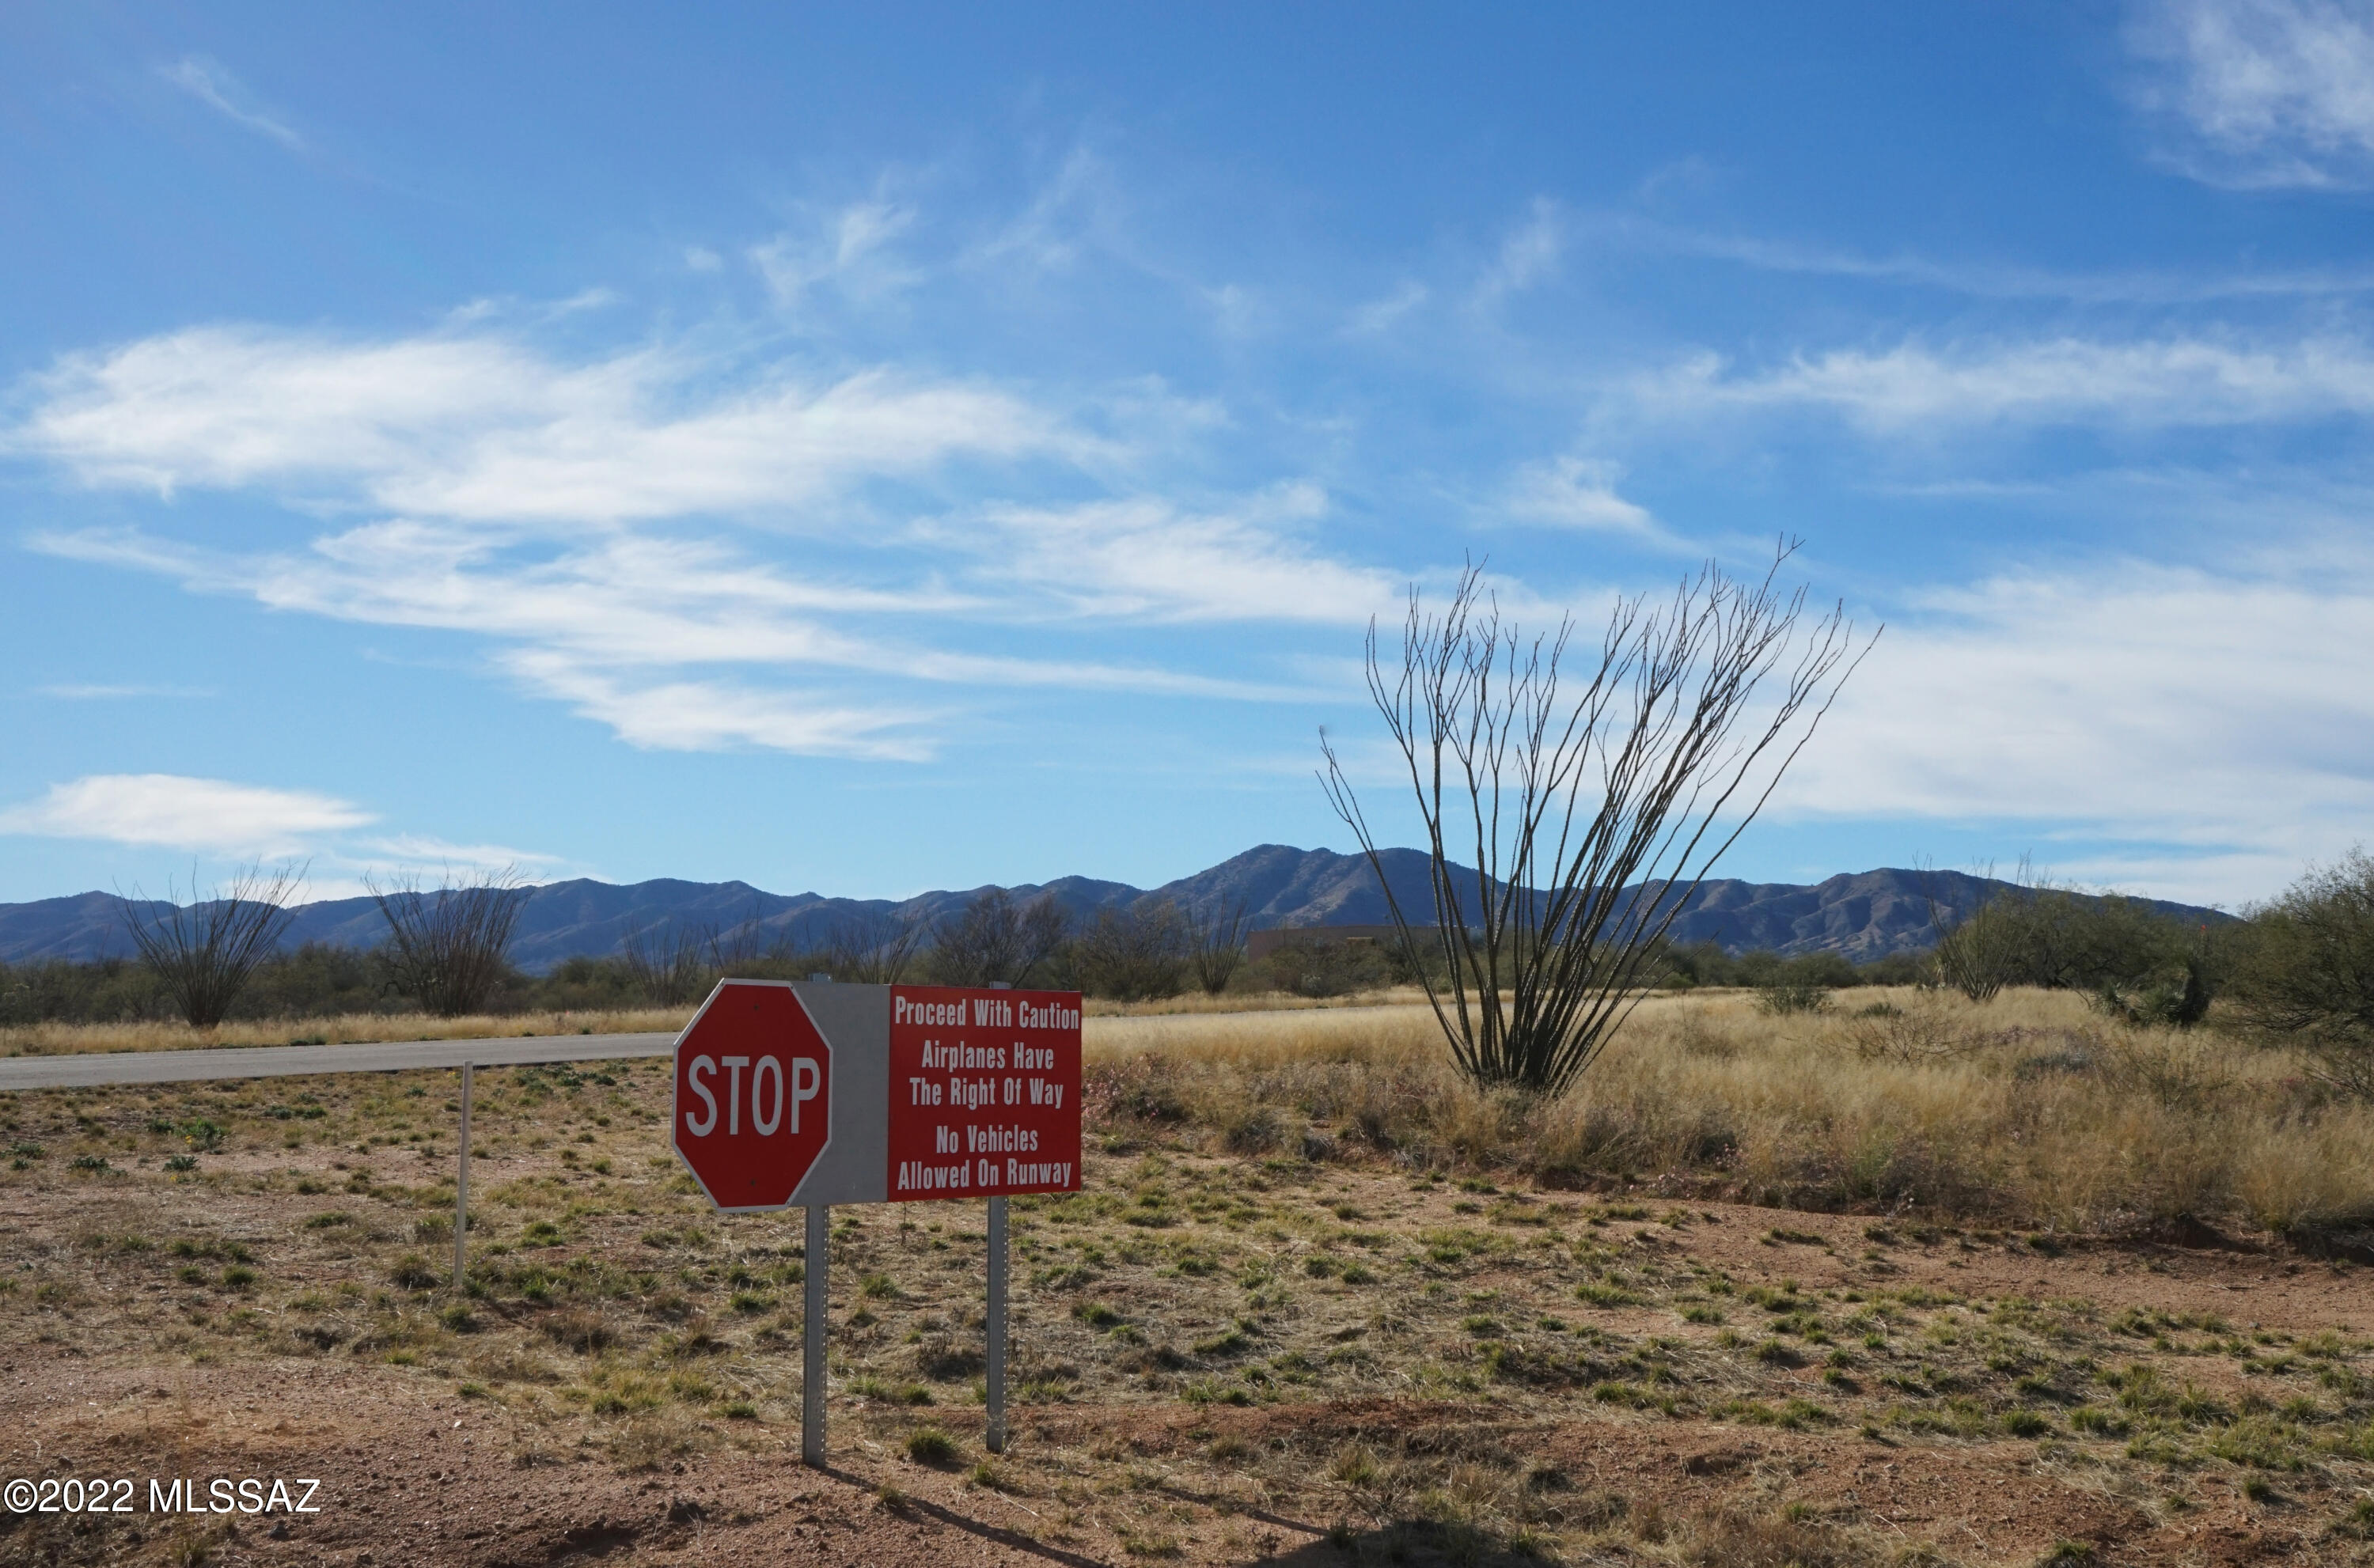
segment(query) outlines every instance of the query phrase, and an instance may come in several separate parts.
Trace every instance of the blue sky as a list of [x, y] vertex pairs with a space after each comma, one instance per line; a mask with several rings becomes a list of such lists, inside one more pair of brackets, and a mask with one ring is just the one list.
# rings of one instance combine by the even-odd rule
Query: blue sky
[[[2374, 6], [2194, 0], [2183, 4], [1592, 7], [12, 6], [0, 19], [0, 900], [209, 877], [250, 859], [305, 859], [317, 895], [405, 869], [515, 862], [535, 876], [690, 877], [874, 896], [1077, 872], [1152, 884], [1266, 840], [1350, 848], [1311, 776], [1322, 723], [1363, 768], [1382, 760], [1357, 676], [1362, 628], [1479, 557], [1520, 619], [1602, 618], [1613, 593], [1658, 589], [1704, 557], [1752, 568], [1781, 532], [1804, 536], [1795, 576], [1886, 633], [1729, 872], [1779, 881], [1911, 861], [2036, 863], [2077, 882], [2239, 905], [2374, 834], [2374, 549], [2366, 437], [2374, 411]], [[1389, 839], [1411, 836], [1380, 774], [1370, 795]]]

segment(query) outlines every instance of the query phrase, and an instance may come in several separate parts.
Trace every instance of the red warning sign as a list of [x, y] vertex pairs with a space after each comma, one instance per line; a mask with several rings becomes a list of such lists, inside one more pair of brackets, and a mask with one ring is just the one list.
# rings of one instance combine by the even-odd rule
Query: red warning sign
[[897, 986], [890, 988], [888, 1161], [887, 1198], [895, 1201], [1080, 1190], [1081, 998], [1075, 992]]

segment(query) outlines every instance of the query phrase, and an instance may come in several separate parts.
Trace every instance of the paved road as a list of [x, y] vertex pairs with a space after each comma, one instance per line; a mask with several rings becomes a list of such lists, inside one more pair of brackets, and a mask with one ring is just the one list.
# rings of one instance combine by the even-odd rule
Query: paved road
[[142, 1053], [92, 1053], [0, 1059], [0, 1091], [8, 1091], [446, 1068], [464, 1065], [504, 1066], [663, 1057], [671, 1054], [675, 1034], [612, 1034], [182, 1050]]

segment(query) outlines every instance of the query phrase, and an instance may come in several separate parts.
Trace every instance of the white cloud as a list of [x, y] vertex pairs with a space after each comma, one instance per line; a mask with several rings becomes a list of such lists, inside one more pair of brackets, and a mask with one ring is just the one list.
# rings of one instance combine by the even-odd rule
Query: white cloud
[[89, 776], [52, 787], [41, 799], [0, 812], [0, 833], [109, 840], [116, 843], [268, 858], [298, 853], [311, 836], [360, 826], [375, 820], [371, 813], [346, 801], [319, 793], [165, 774]]
[[914, 286], [923, 276], [920, 269], [900, 261], [890, 249], [891, 242], [912, 226], [916, 215], [911, 207], [880, 199], [851, 205], [833, 213], [816, 216], [805, 233], [782, 235], [748, 250], [749, 258], [781, 307], [796, 311], [819, 286], [829, 286], [848, 299], [864, 303], [882, 300]]
[[683, 256], [684, 263], [688, 270], [699, 273], [714, 273], [723, 269], [723, 258], [713, 250], [699, 245], [686, 248]]
[[1063, 613], [1107, 618], [1179, 622], [1259, 621], [1357, 625], [1393, 602], [1397, 584], [1389, 574], [1329, 560], [1294, 541], [1293, 532], [1325, 515], [1328, 498], [1315, 486], [1288, 485], [1255, 496], [1233, 509], [1197, 513], [1152, 497], [1101, 501], [1064, 508], [992, 508], [982, 517], [991, 531], [981, 538], [984, 573], [1027, 583], [1033, 592], [1016, 603], [1024, 614]]
[[1366, 336], [1384, 333], [1428, 301], [1431, 293], [1425, 286], [1414, 280], [1406, 280], [1389, 295], [1360, 306], [1351, 313], [1346, 331], [1352, 335]]
[[218, 63], [201, 55], [193, 55], [159, 68], [161, 76], [238, 124], [271, 139], [292, 150], [304, 150], [304, 139], [278, 115], [264, 109], [231, 74]]
[[272, 486], [302, 494], [308, 487], [395, 512], [472, 520], [580, 523], [794, 507], [870, 477], [918, 474], [959, 454], [1005, 460], [1040, 452], [1089, 456], [1098, 444], [998, 390], [953, 382], [911, 382], [882, 370], [809, 381], [777, 373], [729, 391], [702, 392], [721, 368], [696, 356], [641, 349], [580, 365], [559, 364], [504, 337], [459, 333], [359, 344], [258, 328], [199, 328], [66, 359], [34, 383], [41, 404], [8, 444], [63, 462], [87, 483], [154, 488]]
[[1475, 291], [1474, 303], [1487, 308], [1532, 287], [1554, 273], [1564, 252], [1564, 236], [1558, 207], [1547, 198], [1535, 198], [1523, 221], [1505, 236], [1493, 260], [1484, 270]]
[[[473, 319], [422, 336], [363, 343], [253, 327], [202, 327], [67, 358], [28, 384], [27, 415], [0, 439], [95, 486], [262, 492], [302, 513], [338, 519], [300, 548], [226, 550], [132, 530], [50, 531], [29, 542], [51, 554], [171, 576], [194, 591], [239, 594], [277, 610], [493, 639], [492, 665], [639, 745], [699, 749], [733, 744], [882, 759], [927, 755], [948, 708], [882, 692], [880, 679], [1003, 688], [1036, 686], [1266, 700], [1289, 694], [1278, 685], [1074, 657], [985, 656], [940, 646], [957, 627], [1034, 626], [1062, 619], [1356, 621], [1391, 595], [1386, 578], [1329, 558], [1306, 537], [1326, 505], [1315, 487], [1287, 486], [1201, 512], [1142, 496], [1063, 504], [972, 503], [946, 519], [917, 494], [960, 462], [1073, 493], [1132, 471], [1182, 433], [1225, 424], [1226, 411], [1137, 381], [1110, 388], [1075, 419], [993, 386], [863, 370], [826, 378], [713, 352], [647, 347], [563, 362]], [[843, 250], [862, 258], [890, 225], [878, 215], [843, 236]], [[886, 482], [905, 486], [902, 521], [865, 492]], [[818, 675], [875, 677], [870, 688], [836, 695]]]
[[2358, 185], [2374, 174], [2374, 8], [2360, 0], [2157, 0], [2139, 7], [2128, 32], [2133, 47], [2158, 70], [2145, 95], [2146, 103], [2180, 124], [2181, 135], [2169, 156], [2186, 171], [2213, 183], [2244, 187]]
[[875, 760], [922, 760], [935, 749], [914, 732], [930, 716], [918, 711], [874, 703], [836, 705], [781, 690], [757, 690], [717, 681], [675, 680], [632, 684], [550, 649], [522, 649], [501, 661], [533, 686], [569, 703], [575, 712], [610, 726], [621, 740], [641, 748], [696, 751], [750, 745], [809, 755], [849, 756]]
[[1826, 406], [1872, 432], [1891, 433], [1923, 428], [2074, 424], [2145, 428], [2250, 425], [2374, 414], [2374, 353], [2352, 338], [2324, 337], [2261, 345], [2184, 337], [2119, 343], [2063, 336], [2055, 339], [1962, 345], [1942, 349], [1910, 342], [1880, 351], [1845, 349], [1798, 357], [1776, 370], [1739, 373], [1710, 354], [1632, 386], [1633, 394], [1650, 405], [1687, 414], [1719, 410]]
[[0, 811], [0, 834], [100, 840], [136, 848], [162, 848], [229, 864], [260, 861], [305, 866], [303, 880], [291, 893], [297, 901], [360, 895], [370, 881], [416, 875], [432, 883], [448, 877], [471, 882], [510, 868], [531, 875], [550, 874], [566, 864], [559, 857], [494, 844], [461, 844], [417, 833], [358, 837], [353, 832], [380, 821], [373, 812], [332, 795], [184, 776], [152, 774], [89, 776], [53, 786], [38, 800]]
[[2374, 555], [2357, 548], [2348, 563], [2214, 572], [2108, 561], [2083, 574], [2008, 576], [1929, 597], [1887, 633], [1788, 781], [1785, 810], [1792, 814], [2027, 823], [2040, 836], [2115, 839], [2129, 847], [2057, 867], [2064, 874], [2141, 886], [2167, 895], [2239, 903], [2278, 889], [2308, 860], [2345, 850], [2374, 818], [2374, 691], [2364, 679], [2365, 649], [2374, 644]]
[[1667, 544], [1674, 542], [1647, 509], [1622, 497], [1615, 488], [1623, 470], [1614, 462], [1569, 455], [1525, 465], [1514, 476], [1498, 509], [1499, 514], [1519, 521], [1579, 531], [1618, 532]]

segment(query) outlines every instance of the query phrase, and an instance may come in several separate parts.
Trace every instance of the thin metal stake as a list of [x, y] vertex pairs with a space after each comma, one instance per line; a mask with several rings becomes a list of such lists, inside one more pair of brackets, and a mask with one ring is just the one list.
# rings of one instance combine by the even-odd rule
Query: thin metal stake
[[810, 1205], [805, 1208], [805, 1303], [803, 1334], [802, 1461], [810, 1467], [823, 1468], [826, 1464], [826, 1348], [829, 1305], [828, 1275], [829, 1205]]
[[465, 1062], [461, 1069], [460, 1120], [459, 1125], [456, 1211], [454, 1222], [453, 1285], [457, 1291], [464, 1287], [464, 1280], [470, 1144], [470, 1122], [474, 1071], [473, 1065]]
[[1006, 1392], [1008, 1201], [1005, 1196], [992, 1196], [988, 1201], [988, 1270], [986, 1330], [987, 1418], [985, 1445], [991, 1453], [1003, 1454], [1006, 1446], [1005, 1397]]

